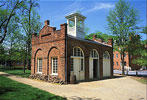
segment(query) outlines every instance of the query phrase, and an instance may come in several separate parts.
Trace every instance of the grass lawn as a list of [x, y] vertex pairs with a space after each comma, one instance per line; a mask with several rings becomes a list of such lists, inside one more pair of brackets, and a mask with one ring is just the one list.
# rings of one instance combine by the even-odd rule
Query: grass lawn
[[0, 100], [65, 100], [67, 99], [59, 96], [57, 96], [55, 95], [39, 89], [33, 87], [28, 85], [26, 85], [22, 83], [17, 82], [3, 76], [0, 76]]
[[10, 74], [19, 76], [24, 77], [29, 77], [30, 73], [31, 75], [31, 70], [26, 70], [24, 74], [23, 69], [10, 69], [12, 70], [8, 69], [5, 69], [1, 67], [0, 66], [0, 71], [5, 72]]
[[23, 70], [1, 70], [0, 68], [0, 72], [1, 71], [14, 75], [17, 75], [23, 77], [29, 77], [29, 76], [31, 72], [30, 70], [26, 70], [26, 73], [23, 72]]
[[147, 77], [141, 77], [131, 76], [131, 78], [136, 80], [144, 84], [147, 84]]

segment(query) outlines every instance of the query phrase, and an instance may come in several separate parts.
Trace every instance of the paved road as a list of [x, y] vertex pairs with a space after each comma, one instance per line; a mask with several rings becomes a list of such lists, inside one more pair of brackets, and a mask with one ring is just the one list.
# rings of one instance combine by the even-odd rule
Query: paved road
[[34, 80], [26, 78], [18, 77], [19, 76], [10, 75], [0, 72], [0, 75], [4, 75], [5, 76], [7, 75], [7, 77], [13, 80], [15, 80], [22, 83], [30, 85], [49, 92], [51, 93], [65, 97], [66, 97], [70, 100], [146, 100], [146, 85], [139, 82], [130, 78], [129, 76], [125, 77], [110, 79], [97, 81], [89, 82], [82, 82], [78, 84], [72, 85], [71, 84], [67, 85], [57, 85], [45, 82]]
[[[143, 76], [147, 76], [147, 70], [143, 70], [145, 71], [137, 71], [138, 73], [138, 75]], [[122, 71], [120, 70], [113, 70], [114, 74], [122, 74]], [[130, 71], [129, 70], [128, 75], [136, 75], [136, 71]], [[126, 74], [126, 71], [125, 72]]]

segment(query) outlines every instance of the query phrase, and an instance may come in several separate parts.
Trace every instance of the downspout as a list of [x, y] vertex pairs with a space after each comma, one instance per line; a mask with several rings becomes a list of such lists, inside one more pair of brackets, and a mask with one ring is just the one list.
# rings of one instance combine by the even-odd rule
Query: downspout
[[67, 27], [66, 25], [65, 34], [65, 81], [67, 84]]
[[114, 60], [113, 53], [114, 49], [114, 45], [113, 38], [112, 39], [112, 59], [113, 57], [112, 62], [112, 68], [111, 66], [112, 70], [111, 68], [112, 73], [112, 77], [113, 77], [113, 73], [114, 63], [113, 65]]

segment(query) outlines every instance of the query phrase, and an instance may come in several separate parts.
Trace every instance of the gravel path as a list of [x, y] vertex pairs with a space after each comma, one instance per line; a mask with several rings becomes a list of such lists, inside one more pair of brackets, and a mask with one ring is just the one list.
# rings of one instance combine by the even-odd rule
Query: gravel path
[[146, 85], [139, 82], [128, 77], [124, 77], [112, 79], [103, 80], [90, 82], [82, 82], [78, 84], [72, 85], [57, 85], [49, 83], [36, 80], [29, 79], [7, 74], [2, 72], [0, 72], [0, 75], [2, 75], [6, 76], [11, 79], [26, 84], [30, 85], [49, 92], [51, 93], [65, 97], [66, 97], [70, 100], [147, 100], [147, 91], [146, 93], [147, 88]]

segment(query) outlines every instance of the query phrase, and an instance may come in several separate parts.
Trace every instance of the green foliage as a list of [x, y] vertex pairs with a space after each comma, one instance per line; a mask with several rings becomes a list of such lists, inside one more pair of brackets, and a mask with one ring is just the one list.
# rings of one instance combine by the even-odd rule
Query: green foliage
[[[147, 48], [145, 48], [146, 43], [147, 45], [147, 40], [142, 41], [141, 42], [140, 37], [138, 34], [137, 38], [135, 35], [133, 38], [133, 35], [131, 41], [129, 41], [129, 43], [128, 47], [130, 47], [128, 49], [129, 53], [135, 56], [137, 55], [138, 57], [132, 61], [134, 62], [132, 63], [142, 66], [146, 66], [147, 68]], [[146, 29], [146, 28], [143, 29], [142, 33], [144, 31], [144, 35], [145, 33], [146, 35], [146, 30], [145, 32], [144, 30]]]
[[17, 82], [3, 76], [0, 76], [0, 95], [1, 93], [0, 98], [0, 100], [12, 100], [10, 99], [17, 100], [66, 100], [66, 98], [65, 98], [58, 96], [55, 95], [45, 91], [38, 89], [28, 85], [26, 85], [22, 83]]
[[74, 27], [75, 25], [75, 23], [74, 22], [70, 20], [69, 23], [69, 27]]
[[111, 38], [116, 39], [116, 37], [111, 35], [105, 34], [101, 32], [95, 32], [97, 33], [93, 33], [85, 36], [86, 39], [88, 39], [92, 40], [94, 35], [96, 35], [96, 38], [98, 38], [105, 42], [108, 42], [108, 38], [109, 40]]
[[124, 75], [124, 53], [129, 51], [126, 51], [129, 49], [127, 49], [128, 47], [129, 37], [133, 35], [137, 32], [137, 30], [136, 26], [139, 20], [139, 18], [137, 10], [131, 7], [129, 3], [125, 0], [120, 0], [115, 4], [115, 8], [112, 10], [110, 10], [108, 17], [107, 15], [108, 27], [110, 31], [111, 31], [113, 35], [117, 36], [117, 39], [115, 43], [113, 44], [118, 47], [119, 47], [118, 50], [119, 51], [121, 55], [122, 65], [123, 71], [122, 71]]
[[140, 55], [141, 56], [136, 59], [134, 59], [133, 63], [141, 66], [146, 66], [147, 68], [147, 50], [143, 49], [145, 50], [140, 49], [142, 50], [138, 50], [138, 51]]
[[144, 27], [143, 28], [141, 33], [147, 34], [147, 26], [146, 26]]
[[4, 42], [2, 41], [4, 41], [7, 34], [8, 29], [7, 31], [7, 29], [10, 22], [12, 18], [15, 18], [20, 12], [23, 6], [21, 5], [24, 5], [25, 1], [26, 0], [4, 0], [0, 2], [0, 44]]
[[25, 62], [27, 62], [27, 66], [29, 70], [31, 66], [31, 52], [32, 48], [31, 48], [32, 46], [31, 45], [32, 33], [34, 33], [38, 32], [38, 34], [41, 29], [42, 23], [40, 21], [40, 17], [36, 10], [36, 9], [39, 5], [36, 0], [28, 0], [26, 3], [24, 12], [23, 13], [21, 17], [21, 24], [23, 28], [23, 32], [24, 32], [26, 37], [25, 42], [26, 46], [25, 44], [26, 49], [25, 54]]
[[136, 10], [130, 7], [129, 3], [125, 0], [119, 0], [116, 4], [114, 10], [110, 10], [108, 17], [107, 15], [108, 27], [113, 34], [114, 35], [118, 37], [118, 39], [116, 43], [116, 45], [120, 46], [120, 49], [122, 53], [125, 52], [125, 49], [127, 45], [128, 40], [129, 42], [129, 37], [133, 34], [135, 34], [136, 30], [136, 24], [138, 23], [139, 19], [138, 14]]
[[42, 24], [40, 21], [40, 17], [36, 10], [36, 7], [40, 6], [39, 5], [36, 0], [6, 0], [0, 2], [0, 45], [1, 52], [0, 50], [0, 61], [8, 61], [11, 63], [10, 61], [21, 61], [28, 62], [30, 68], [31, 50], [31, 43], [32, 33], [36, 32], [40, 33], [39, 32], [41, 28]]

